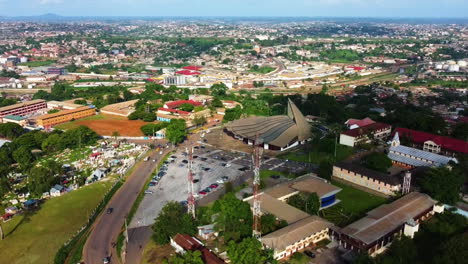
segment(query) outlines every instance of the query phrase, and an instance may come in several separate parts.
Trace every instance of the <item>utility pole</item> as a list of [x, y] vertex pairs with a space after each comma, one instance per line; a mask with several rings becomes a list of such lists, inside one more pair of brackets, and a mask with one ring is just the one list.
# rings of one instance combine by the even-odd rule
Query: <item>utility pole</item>
[[252, 159], [253, 169], [254, 174], [253, 185], [254, 196], [253, 205], [253, 237], [260, 239], [261, 237], [261, 203], [259, 195], [260, 183], [260, 173], [261, 159], [263, 148], [263, 139], [262, 141], [257, 133], [257, 135], [254, 144]]
[[193, 183], [193, 175], [192, 171], [193, 157], [193, 146], [192, 142], [189, 142], [188, 145], [187, 149], [188, 157], [188, 181], [187, 185], [188, 189], [187, 208], [187, 213], [190, 214], [194, 220], [196, 216], [195, 211], [195, 199], [193, 195], [194, 190]]
[[0, 222], [0, 240], [3, 240], [4, 238], [4, 234], [2, 225]]

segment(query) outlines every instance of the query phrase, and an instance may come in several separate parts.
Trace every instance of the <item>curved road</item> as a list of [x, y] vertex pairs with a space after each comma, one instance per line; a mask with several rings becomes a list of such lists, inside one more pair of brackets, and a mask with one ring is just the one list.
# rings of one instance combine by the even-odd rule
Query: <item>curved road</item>
[[[97, 219], [85, 245], [83, 252], [84, 263], [89, 264], [102, 264], [105, 256], [111, 256], [111, 263], [119, 263], [119, 259], [116, 255], [116, 250], [112, 247], [112, 243], [116, 241], [117, 237], [121, 230], [121, 228], [124, 224], [124, 219], [129, 212], [137, 197], [151, 173], [155, 170], [160, 159], [172, 149], [165, 149], [162, 155], [153, 150], [149, 153], [150, 160], [146, 162], [142, 161], [136, 164], [133, 173], [127, 179], [123, 185], [111, 199], [101, 215]], [[108, 207], [114, 209], [110, 215], [106, 213]]]

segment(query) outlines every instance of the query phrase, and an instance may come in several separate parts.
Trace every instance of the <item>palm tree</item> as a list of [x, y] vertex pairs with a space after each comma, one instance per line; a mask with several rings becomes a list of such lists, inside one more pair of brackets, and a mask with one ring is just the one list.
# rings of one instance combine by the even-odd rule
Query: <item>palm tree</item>
[[114, 131], [112, 134], [112, 137], [114, 137], [114, 140], [117, 141], [117, 137], [120, 137], [120, 133], [118, 131]]

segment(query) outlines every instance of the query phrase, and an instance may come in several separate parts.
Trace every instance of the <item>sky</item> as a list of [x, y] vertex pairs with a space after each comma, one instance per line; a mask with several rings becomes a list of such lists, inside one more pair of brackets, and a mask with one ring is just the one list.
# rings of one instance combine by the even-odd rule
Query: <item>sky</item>
[[397, 17], [410, 18], [417, 17], [468, 18], [468, 0], [0, 0], [0, 15], [7, 16], [29, 16], [50, 13], [66, 16], [275, 16], [346, 17]]

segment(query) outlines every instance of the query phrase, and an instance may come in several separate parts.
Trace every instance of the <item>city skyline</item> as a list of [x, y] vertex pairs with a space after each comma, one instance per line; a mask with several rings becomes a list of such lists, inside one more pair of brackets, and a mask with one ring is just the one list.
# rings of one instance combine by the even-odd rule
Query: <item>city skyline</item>
[[0, 0], [1, 16], [33, 16], [52, 13], [64, 16], [188, 16], [197, 16], [204, 17], [209, 16], [244, 17], [248, 16], [297, 17], [364, 17], [387, 18], [467, 18], [466, 11], [468, 8], [468, 2], [460, 0], [450, 0], [443, 2], [430, 0], [426, 1], [421, 0], [409, 1], [398, 0], [394, 1], [386, 0], [321, 0], [315, 1], [293, 0], [287, 2], [276, 0], [266, 1], [260, 0], [253, 3], [246, 0], [240, 0], [225, 2], [210, 0], [198, 0], [189, 2], [181, 0], [131, 0], [83, 0], [78, 2], [67, 0], [20, 0], [13, 2], [5, 0]]

